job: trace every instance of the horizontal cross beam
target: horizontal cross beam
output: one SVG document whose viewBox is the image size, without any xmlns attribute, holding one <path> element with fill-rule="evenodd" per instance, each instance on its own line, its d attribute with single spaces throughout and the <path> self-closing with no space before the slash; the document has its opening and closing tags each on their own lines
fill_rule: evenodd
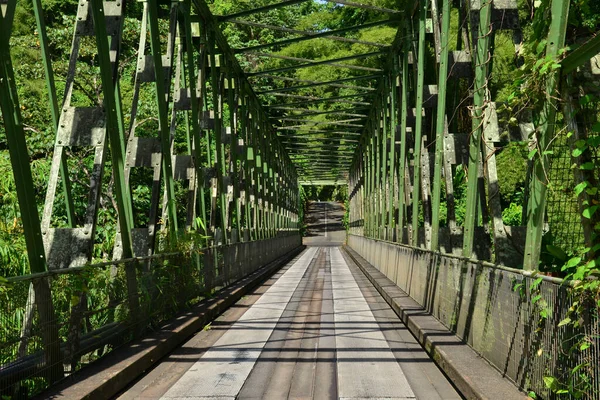
<svg viewBox="0 0 600 400">
<path fill-rule="evenodd" d="M 261 71 L 247 74 L 249 76 L 256 76 L 276 73 L 283 72 L 322 65 L 326 65 L 335 66 L 334 64 L 341 62 L 364 58 L 376 57 L 388 53 L 381 51 L 375 51 L 377 52 L 372 52 L 343 57 L 332 59 L 322 60 L 309 62 L 293 66 L 283 67 L 270 70 Z M 383 72 L 383 70 L 378 68 L 370 68 L 362 67 L 368 70 L 375 72 Z"/>
</svg>

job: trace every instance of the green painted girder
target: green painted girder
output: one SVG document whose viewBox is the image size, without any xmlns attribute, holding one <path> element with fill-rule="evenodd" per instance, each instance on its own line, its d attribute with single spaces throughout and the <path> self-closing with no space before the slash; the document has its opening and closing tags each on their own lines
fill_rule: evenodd
<svg viewBox="0 0 600 400">
<path fill-rule="evenodd" d="M 347 171 L 348 163 L 346 162 L 329 162 L 321 160 L 322 161 L 315 161 L 312 163 L 305 164 L 299 163 L 295 163 L 296 167 L 304 170 L 308 170 L 316 168 L 326 168 L 337 169 L 337 168 L 341 169 L 345 172 Z"/>
<path fill-rule="evenodd" d="M 357 3 L 345 0 L 323 0 L 335 4 L 342 4 L 349 7 L 359 8 L 374 11 L 391 14 L 393 15 L 398 14 L 402 14 L 403 11 L 396 10 L 367 4 L 361 3 Z"/>
<path fill-rule="evenodd" d="M 230 23 L 249 26 L 258 27 L 262 29 L 269 29 L 274 31 L 287 33 L 297 35 L 306 35 L 306 31 L 288 28 L 284 27 L 238 19 L 228 20 L 229 24 Z M 358 44 L 382 48 L 385 47 L 389 47 L 389 44 L 382 43 L 362 40 L 352 38 L 337 36 L 326 36 L 327 39 L 333 41 L 339 41 L 349 43 Z"/>
<path fill-rule="evenodd" d="M 109 41 L 106 31 L 106 21 L 101 0 L 91 0 L 90 4 L 94 25 L 102 86 L 104 108 L 106 113 L 106 121 L 107 135 L 110 141 L 115 197 L 119 218 L 119 225 L 122 245 L 123 257 L 127 258 L 133 256 L 133 242 L 131 234 L 133 227 L 133 214 L 131 194 L 124 175 L 125 163 L 125 151 L 122 134 L 124 129 L 122 111 L 120 105 L 120 95 L 111 65 Z M 162 96 L 164 103 L 160 102 L 160 96 L 156 96 L 159 98 L 159 117 L 161 124 L 166 116 L 166 99 Z M 166 142 L 167 138 L 161 136 L 161 148 L 163 152 L 167 149 L 170 155 L 170 145 Z M 161 134 L 170 135 L 167 125 L 162 125 Z M 172 175 L 171 169 L 164 169 L 165 173 L 169 172 L 169 177 L 165 177 L 166 182 Z M 172 195 L 169 199 L 174 199 L 174 193 L 170 193 L 167 186 L 167 196 Z M 167 164 L 163 163 L 163 167 L 169 167 L 171 162 L 171 156 Z M 157 93 L 165 93 L 160 90 L 157 82 Z M 152 48 L 156 49 L 156 43 L 152 42 Z M 151 9 L 153 0 L 149 0 Z M 162 72 L 162 67 L 155 70 Z M 150 29 L 154 28 L 151 22 Z M 161 65 L 159 61 L 156 65 Z"/>
<path fill-rule="evenodd" d="M 326 120 L 322 121 L 314 120 L 310 120 L 295 118 L 279 118 L 278 121 L 293 122 L 298 123 L 298 121 L 315 124 L 330 125 L 341 125 L 353 122 L 362 121 L 367 117 L 361 118 L 355 118 L 343 120 Z M 362 126 L 364 125 L 359 125 Z"/>
<path fill-rule="evenodd" d="M 318 99 L 305 100 L 297 102 L 290 103 L 286 103 L 287 106 L 295 106 L 305 104 L 317 103 L 332 102 L 339 102 L 343 103 L 356 105 L 367 106 L 371 104 L 367 102 L 351 101 L 344 101 L 345 99 L 359 97 L 370 97 L 374 94 L 368 93 L 358 93 L 360 94 L 355 94 L 329 97 Z"/>
<path fill-rule="evenodd" d="M 338 144 L 334 144 L 328 145 L 330 144 L 314 145 L 304 145 L 300 144 L 301 147 L 284 147 L 289 151 L 305 151 L 312 148 L 321 149 L 321 148 L 325 149 L 330 148 L 335 149 L 338 151 L 342 151 L 346 149 L 340 149 L 338 148 L 342 145 Z M 350 150 L 350 147 L 349 149 L 346 150 Z"/>
<path fill-rule="evenodd" d="M 316 134 L 325 134 L 340 135 L 357 136 L 361 136 L 361 134 L 357 132 L 341 131 L 319 130 L 306 130 L 302 131 L 295 131 L 294 136 L 309 137 Z M 290 137 L 293 135 L 281 134 L 277 137 L 281 138 Z"/>
<path fill-rule="evenodd" d="M 304 177 L 311 177 L 322 178 L 326 177 L 333 178 L 339 178 L 347 176 L 345 172 L 341 171 L 341 169 L 323 167 L 321 168 L 316 168 L 312 170 L 308 170 L 304 171 Z"/>
<path fill-rule="evenodd" d="M 334 126 L 340 129 L 348 129 L 348 131 L 352 132 L 363 129 L 363 125 L 353 124 L 348 124 L 331 122 L 329 123 L 309 123 L 301 125 L 281 126 L 274 128 L 278 131 L 286 131 L 293 130 L 291 131 L 301 130 L 299 131 L 305 130 L 309 131 L 313 128 L 319 129 L 326 128 L 326 126 L 317 126 L 320 125 Z"/>
<path fill-rule="evenodd" d="M 293 161 L 295 165 L 305 166 L 307 163 L 309 166 L 314 165 L 326 164 L 329 165 L 339 165 L 347 167 L 350 160 L 348 157 L 337 157 L 334 159 L 329 159 L 315 158 L 311 154 L 310 159 L 306 158 L 300 159 Z"/>
<path fill-rule="evenodd" d="M 8 13 L 4 17 L 0 15 L 0 62 L 0 104 L 8 147 L 14 178 L 22 224 L 30 267 L 31 273 L 42 273 L 47 271 L 46 259 L 38 210 L 35 202 L 30 200 L 35 199 L 35 192 L 29 159 L 29 155 L 26 142 L 17 90 L 9 45 L 10 32 L 9 28 L 12 24 L 12 19 Z"/>
<path fill-rule="evenodd" d="M 423 119 L 421 111 L 423 107 L 424 85 L 426 46 L 426 42 L 425 38 L 428 0 L 421 0 L 418 5 L 419 9 L 418 18 L 418 44 L 417 67 L 416 92 L 415 107 L 417 111 L 415 120 L 414 155 L 413 180 L 414 184 L 412 190 L 413 195 L 412 208 L 412 230 L 413 234 L 411 243 L 414 247 L 418 247 L 418 234 L 420 206 L 421 187 L 419 183 L 421 180 L 421 162 Z M 477 166 L 474 170 L 477 171 Z"/>
<path fill-rule="evenodd" d="M 366 29 L 383 25 L 397 24 L 397 19 L 387 19 L 385 20 L 377 21 L 349 27 L 328 31 L 316 32 L 304 31 L 303 34 L 308 36 L 289 39 L 253 46 L 242 48 L 234 49 L 234 52 L 241 53 L 263 49 L 278 46 L 282 46 L 328 36 L 333 36 L 344 33 Z"/>
<path fill-rule="evenodd" d="M 297 125 L 285 126 L 275 127 L 276 130 L 296 130 L 306 128 L 319 128 L 324 127 L 319 125 L 334 126 L 342 128 L 356 129 L 357 128 L 362 129 L 363 125 L 345 123 L 327 122 L 320 123 L 318 122 L 307 122 L 307 125 Z"/>
<path fill-rule="evenodd" d="M 353 140 L 342 138 L 310 138 L 310 141 L 301 142 L 290 140 L 282 141 L 284 145 L 285 144 L 291 145 L 298 144 L 319 144 L 318 140 L 319 141 L 335 142 L 352 143 L 358 143 L 358 140 Z"/>
<path fill-rule="evenodd" d="M 268 90 L 256 92 L 258 94 L 279 93 L 323 86 L 330 86 L 348 88 L 359 88 L 363 90 L 377 90 L 370 87 L 357 86 L 343 85 L 337 85 L 345 82 L 352 82 L 364 80 L 372 80 L 381 78 L 381 75 L 377 74 L 372 74 L 370 75 L 365 75 L 339 79 L 328 81 L 308 83 L 309 84 L 288 87 Z"/>
<path fill-rule="evenodd" d="M 337 150 L 336 154 L 344 155 L 344 153 L 348 156 L 352 150 L 353 153 L 355 147 L 350 144 L 334 144 L 331 143 L 327 144 L 300 144 L 299 147 L 294 147 L 287 145 L 286 150 L 294 152 L 297 154 L 303 154 L 301 155 L 307 154 L 307 150 L 311 150 L 311 154 L 313 152 L 312 149 L 317 149 L 315 150 L 324 149 L 329 149 L 333 148 L 333 149 Z M 340 149 L 341 146 L 346 146 L 346 148 Z M 336 155 L 329 154 L 333 157 Z"/>
<path fill-rule="evenodd" d="M 290 108 L 281 106 L 273 106 L 269 109 L 275 110 L 294 111 L 304 112 L 309 111 L 308 113 L 298 114 L 288 114 L 281 117 L 290 118 L 302 118 L 307 116 L 324 115 L 330 114 L 335 115 L 354 117 L 368 118 L 368 115 L 364 114 L 350 113 L 346 111 L 354 111 L 359 112 L 368 110 L 368 108 L 352 108 L 340 110 L 333 110 L 323 111 L 307 109 Z M 280 119 L 277 117 L 269 117 L 272 119 Z"/>
<path fill-rule="evenodd" d="M 58 128 L 60 116 L 54 73 L 52 69 L 50 51 L 45 22 L 41 0 L 33 0 L 34 13 L 36 21 L 36 25 L 39 37 L 42 59 L 46 80 L 46 84 L 50 102 L 50 109 L 54 128 L 56 133 Z M 71 228 L 75 226 L 75 211 L 71 188 L 71 183 L 68 172 L 67 160 L 63 153 L 61 162 L 60 171 L 66 210 L 68 225 Z M 11 8 L 16 8 L 16 2 L 9 4 Z M 14 13 L 14 10 L 7 9 L 6 14 Z M 12 17 L 8 20 L 12 21 Z"/>
<path fill-rule="evenodd" d="M 441 176 L 444 147 L 444 136 L 446 132 L 446 97 L 448 74 L 449 52 L 448 48 L 450 28 L 450 0 L 442 0 L 442 26 L 440 34 L 440 46 L 441 50 L 439 68 L 438 97 L 437 110 L 444 110 L 444 112 L 436 112 L 436 139 L 434 165 L 433 187 L 432 192 L 432 225 L 431 246 L 430 250 L 437 251 L 439 247 L 440 203 L 441 205 Z"/>
<path fill-rule="evenodd" d="M 308 63 L 301 64 L 294 66 L 284 67 L 268 70 L 251 73 L 246 74 L 249 76 L 257 76 L 276 73 L 313 67 L 323 65 L 364 58 L 380 56 L 388 53 L 387 52 L 379 51 L 364 53 L 345 57 L 341 57 L 333 59 L 321 60 Z M 375 72 L 383 72 L 383 69 L 374 68 L 370 68 Z"/>
<path fill-rule="evenodd" d="M 250 53 L 246 53 L 259 57 L 271 58 L 297 62 L 311 64 L 319 60 L 313 60 L 315 59 L 286 56 L 275 53 L 252 52 Z M 376 68 L 352 64 L 332 62 L 328 62 L 324 64 L 333 67 L 346 69 L 351 70 L 365 71 L 374 72 L 381 71 L 380 69 Z"/>
<path fill-rule="evenodd" d="M 261 13 L 280 8 L 297 4 L 306 2 L 310 0 L 286 0 L 286 1 L 252 9 L 232 14 L 226 15 L 214 15 L 218 22 L 225 22 L 232 19 L 246 16 L 258 13 Z"/>
<path fill-rule="evenodd" d="M 539 268 L 546 207 L 546 195 L 548 183 L 549 158 L 545 151 L 538 150 L 534 163 L 532 176 L 530 180 L 530 190 L 527 207 L 527 230 L 524 259 L 524 269 L 535 270 Z M 537 149 L 547 149 L 554 137 L 558 95 L 557 90 L 560 80 L 559 71 L 551 71 L 546 79 L 545 88 L 546 97 L 538 118 L 540 123 L 536 130 L 537 142 Z M 546 56 L 554 57 L 558 56 L 560 49 L 564 47 L 569 13 L 570 1 L 552 0 L 550 7 L 552 17 L 549 29 L 546 48 Z"/>
<path fill-rule="evenodd" d="M 562 67 L 561 73 L 568 74 L 586 62 L 587 62 L 593 57 L 600 53 L 600 33 L 595 36 L 567 55 L 560 63 Z"/>
<path fill-rule="evenodd" d="M 316 179 L 306 180 L 301 180 L 297 183 L 304 186 L 323 185 L 344 185 L 348 183 L 346 178 L 342 179 L 326 179 L 314 178 Z"/>
<path fill-rule="evenodd" d="M 305 2 L 310 0 L 289 0 L 257 8 L 227 15 L 216 16 L 214 17 L 220 22 L 224 22 L 231 19 L 264 12 Z M 342 4 L 349 7 L 364 9 L 391 14 L 393 15 L 402 13 L 402 11 L 360 3 L 351 2 L 346 0 L 324 0 L 324 1 L 336 4 Z"/>
<path fill-rule="evenodd" d="M 489 54 L 490 40 L 489 29 L 491 21 L 492 3 L 482 3 L 479 13 L 479 28 L 477 34 L 477 41 L 475 59 L 475 73 L 473 99 L 472 126 L 469 143 L 469 157 L 467 178 L 468 182 L 463 233 L 463 257 L 471 258 L 474 245 L 477 216 L 478 188 L 478 173 L 481 149 L 481 137 L 483 132 L 484 106 L 487 99 L 487 91 L 489 71 Z"/>
</svg>

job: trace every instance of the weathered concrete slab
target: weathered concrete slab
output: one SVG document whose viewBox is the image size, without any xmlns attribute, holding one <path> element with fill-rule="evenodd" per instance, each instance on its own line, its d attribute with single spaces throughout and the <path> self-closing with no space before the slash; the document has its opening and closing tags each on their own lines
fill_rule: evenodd
<svg viewBox="0 0 600 400">
<path fill-rule="evenodd" d="M 440 322 L 404 291 L 351 248 L 344 248 L 369 279 L 382 296 L 436 362 L 466 398 L 473 399 L 528 399 L 527 395 L 521 391 L 507 379 L 502 377 L 502 375 L 465 343 L 451 332 Z"/>
<path fill-rule="evenodd" d="M 202 357 L 162 398 L 167 399 L 192 398 L 201 394 L 207 398 L 233 398 L 237 396 L 277 323 L 306 270 L 317 249 L 313 248 L 308 250 L 238 321 L 210 350 L 205 353 Z"/>
<path fill-rule="evenodd" d="M 339 398 L 357 399 L 362 398 L 374 399 L 379 398 L 411 399 L 415 397 L 380 328 L 338 248 L 333 248 L 331 252 L 331 268 L 336 339 L 338 382 Z"/>
</svg>

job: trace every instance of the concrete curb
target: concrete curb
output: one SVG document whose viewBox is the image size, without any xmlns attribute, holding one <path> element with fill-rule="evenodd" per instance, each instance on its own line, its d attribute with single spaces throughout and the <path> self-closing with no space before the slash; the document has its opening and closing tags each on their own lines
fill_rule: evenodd
<svg viewBox="0 0 600 400">
<path fill-rule="evenodd" d="M 524 400 L 530 398 L 522 392 L 510 381 L 502 376 L 500 372 L 475 352 L 472 348 L 462 341 L 393 282 L 348 246 L 344 246 L 343 250 L 353 260 L 415 337 L 433 359 L 441 370 L 446 374 L 465 398 L 486 400 L 497 399 L 509 400 L 516 399 Z"/>
<path fill-rule="evenodd" d="M 213 298 L 205 300 L 189 311 L 175 318 L 168 323 L 159 331 L 124 346 L 77 372 L 57 385 L 35 397 L 37 399 L 108 399 L 117 394 L 174 349 L 240 299 L 265 281 L 274 273 L 304 250 L 305 246 L 300 246 L 287 254 L 266 265 L 250 275 L 219 291 Z"/>
</svg>

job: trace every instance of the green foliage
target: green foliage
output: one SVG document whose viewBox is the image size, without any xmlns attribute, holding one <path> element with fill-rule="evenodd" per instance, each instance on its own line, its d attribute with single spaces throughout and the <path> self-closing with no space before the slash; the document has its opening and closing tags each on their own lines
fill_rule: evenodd
<svg viewBox="0 0 600 400">
<path fill-rule="evenodd" d="M 497 166 L 498 181 L 500 188 L 500 193 L 504 203 L 510 203 L 520 198 L 526 182 L 527 174 L 527 155 L 528 151 L 526 143 L 512 142 L 505 146 L 496 158 Z"/>
<path fill-rule="evenodd" d="M 508 226 L 522 226 L 522 205 L 513 203 L 510 203 L 509 207 L 503 209 L 502 214 L 502 219 L 504 224 Z"/>
</svg>

